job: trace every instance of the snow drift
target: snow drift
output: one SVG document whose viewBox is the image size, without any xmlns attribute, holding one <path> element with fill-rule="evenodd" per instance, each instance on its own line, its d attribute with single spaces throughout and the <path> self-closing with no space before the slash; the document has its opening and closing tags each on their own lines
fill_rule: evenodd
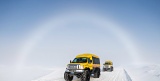
<svg viewBox="0 0 160 81">
<path fill-rule="evenodd" d="M 130 75 L 131 77 L 132 75 L 132 80 L 135 81 L 160 81 L 160 65 L 156 65 L 158 64 L 154 65 L 150 65 L 140 66 L 141 67 L 138 66 L 137 68 L 133 67 L 129 69 L 127 69 L 127 70 Z"/>
</svg>

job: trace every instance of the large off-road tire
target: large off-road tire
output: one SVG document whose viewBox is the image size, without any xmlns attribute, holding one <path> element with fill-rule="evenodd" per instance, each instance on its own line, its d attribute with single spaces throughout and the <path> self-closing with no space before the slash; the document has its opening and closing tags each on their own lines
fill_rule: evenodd
<svg viewBox="0 0 160 81">
<path fill-rule="evenodd" d="M 113 71 L 113 67 L 111 67 L 111 69 L 110 67 L 108 71 L 111 72 Z"/>
<path fill-rule="evenodd" d="M 100 76 L 100 70 L 98 68 L 97 72 L 96 70 L 93 77 L 95 78 L 99 78 Z"/>
<path fill-rule="evenodd" d="M 71 76 L 67 73 L 65 71 L 64 75 L 64 79 L 67 81 L 72 81 L 73 80 L 73 76 Z"/>
<path fill-rule="evenodd" d="M 103 68 L 103 71 L 106 71 L 106 68 Z"/>
<path fill-rule="evenodd" d="M 81 81 L 90 81 L 90 72 L 87 70 L 86 70 L 82 73 L 81 77 Z"/>
<path fill-rule="evenodd" d="M 112 66 L 111 71 L 113 71 L 113 67 Z"/>
</svg>

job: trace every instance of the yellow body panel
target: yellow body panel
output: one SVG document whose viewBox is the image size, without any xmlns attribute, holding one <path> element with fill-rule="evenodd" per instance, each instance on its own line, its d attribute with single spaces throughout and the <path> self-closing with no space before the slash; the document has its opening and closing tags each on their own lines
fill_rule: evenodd
<svg viewBox="0 0 160 81">
<path fill-rule="evenodd" d="M 88 53 L 83 53 L 85 54 L 80 54 L 76 56 L 76 58 L 83 57 L 91 58 L 89 59 L 92 60 L 92 63 L 87 63 L 89 62 L 83 63 L 69 63 L 72 64 L 79 64 L 85 68 L 83 69 L 88 68 L 91 70 L 94 68 L 100 68 L 100 64 L 93 64 L 93 62 L 92 57 L 99 58 L 97 55 Z"/>
<path fill-rule="evenodd" d="M 86 57 L 91 58 L 92 56 L 98 58 L 99 58 L 97 55 L 88 53 L 83 53 L 85 54 L 80 54 L 76 56 L 76 58 L 79 57 Z"/>
<path fill-rule="evenodd" d="M 105 63 L 106 65 L 108 62 L 109 65 L 113 65 L 113 62 L 110 60 L 106 60 Z"/>
</svg>

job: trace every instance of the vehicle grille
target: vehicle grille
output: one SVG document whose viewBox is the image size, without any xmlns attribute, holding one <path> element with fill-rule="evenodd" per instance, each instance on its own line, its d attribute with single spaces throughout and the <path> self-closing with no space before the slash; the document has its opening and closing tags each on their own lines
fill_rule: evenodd
<svg viewBox="0 0 160 81">
<path fill-rule="evenodd" d="M 110 68 L 110 66 L 108 65 L 104 65 L 105 68 Z"/>
<path fill-rule="evenodd" d="M 69 69 L 78 69 L 78 66 L 80 65 L 76 64 L 70 64 L 69 67 Z"/>
</svg>

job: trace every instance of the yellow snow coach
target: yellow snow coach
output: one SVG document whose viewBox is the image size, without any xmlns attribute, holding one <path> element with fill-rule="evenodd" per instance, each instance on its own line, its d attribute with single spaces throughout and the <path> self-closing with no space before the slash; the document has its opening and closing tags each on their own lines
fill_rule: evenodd
<svg viewBox="0 0 160 81">
<path fill-rule="evenodd" d="M 67 81 L 72 81 L 73 77 L 73 76 L 77 76 L 76 77 L 81 79 L 81 81 L 90 81 L 90 76 L 93 76 L 95 78 L 99 78 L 100 76 L 100 60 L 98 56 L 94 54 L 86 53 L 84 54 L 80 54 L 75 57 L 73 61 L 70 61 L 70 64 L 68 64 L 66 70 L 64 74 L 64 79 Z"/>
<path fill-rule="evenodd" d="M 113 71 L 113 62 L 109 60 L 105 61 L 105 63 L 103 65 L 103 71 Z"/>
</svg>

